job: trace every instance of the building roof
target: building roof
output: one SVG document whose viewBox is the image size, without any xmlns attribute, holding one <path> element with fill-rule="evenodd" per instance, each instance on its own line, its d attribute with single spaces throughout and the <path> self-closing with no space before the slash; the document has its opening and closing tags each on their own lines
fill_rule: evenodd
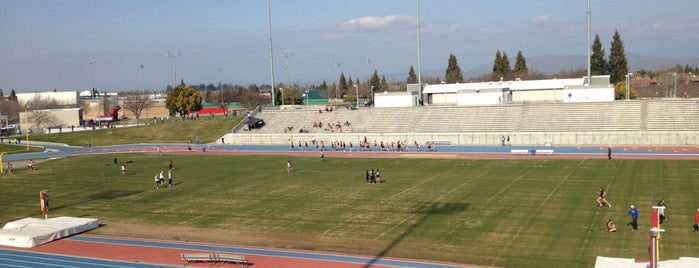
<svg viewBox="0 0 699 268">
<path fill-rule="evenodd" d="M 562 89 L 572 87 L 581 87 L 585 85 L 586 77 L 581 78 L 554 79 L 542 80 L 529 80 L 525 81 L 521 80 L 509 81 L 485 82 L 469 83 L 443 84 L 439 84 L 427 85 L 423 91 L 423 93 L 455 93 L 462 90 L 466 90 L 473 91 L 478 90 L 499 89 L 508 88 L 512 91 L 531 90 L 554 89 Z"/>
</svg>

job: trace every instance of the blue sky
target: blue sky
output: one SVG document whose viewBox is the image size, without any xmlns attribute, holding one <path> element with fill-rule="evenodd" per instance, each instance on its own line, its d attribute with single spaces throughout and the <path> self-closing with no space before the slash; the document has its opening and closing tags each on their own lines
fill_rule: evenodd
<svg viewBox="0 0 699 268">
<path fill-rule="evenodd" d="M 95 88 L 112 92 L 145 88 L 159 90 L 175 81 L 172 57 L 167 56 L 167 51 L 179 51 L 183 55 L 175 58 L 176 77 L 190 84 L 209 83 L 270 84 L 267 0 L 152 0 L 144 1 L 68 0 L 62 1 L 0 0 L 0 86 L 7 95 L 12 88 L 19 92 L 37 92 L 53 90 L 89 90 L 93 71 Z M 411 65 L 417 67 L 416 0 L 354 0 L 350 1 L 316 0 L 271 0 L 272 25 L 275 83 L 316 83 L 323 80 L 334 83 L 342 72 L 349 77 L 364 79 L 376 70 L 381 74 L 406 73 Z M 525 57 L 548 55 L 586 55 L 586 0 L 477 1 L 473 0 L 420 0 L 422 73 L 444 70 L 450 53 L 456 55 L 462 71 L 492 62 L 497 49 L 506 52 L 512 61 L 519 49 Z M 619 30 L 627 53 L 683 59 L 699 57 L 699 16 L 696 1 L 684 0 L 655 1 L 645 0 L 592 0 L 592 34 L 599 34 L 607 54 L 614 31 Z M 282 50 L 294 51 L 293 57 L 283 58 Z M 91 57 L 97 61 L 92 67 L 88 62 Z M 288 64 L 288 73 L 282 68 Z"/>
</svg>

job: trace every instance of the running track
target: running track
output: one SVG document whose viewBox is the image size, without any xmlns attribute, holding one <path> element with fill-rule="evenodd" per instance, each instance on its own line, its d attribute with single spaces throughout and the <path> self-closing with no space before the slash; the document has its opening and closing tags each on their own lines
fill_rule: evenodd
<svg viewBox="0 0 699 268">
<path fill-rule="evenodd" d="M 20 249 L 0 246 L 0 267 L 170 267 L 181 266 L 185 264 L 179 257 L 180 252 L 210 252 L 244 254 L 252 264 L 253 268 L 331 267 L 335 268 L 376 267 L 417 267 L 421 268 L 442 267 L 484 267 L 405 259 L 390 258 L 262 248 L 187 243 L 168 241 L 114 238 L 85 235 L 77 235 L 29 249 Z M 145 144 L 95 147 L 72 147 L 46 144 L 44 152 L 10 155 L 4 156 L 3 161 L 11 161 L 92 154 L 129 153 L 144 152 L 155 153 L 158 146 L 162 153 L 256 154 L 278 154 L 317 155 L 316 151 L 292 151 L 288 146 L 190 145 L 186 144 L 174 145 Z M 543 147 L 527 146 L 513 147 L 491 146 L 440 146 L 438 152 L 326 152 L 336 156 L 393 157 L 408 156 L 486 158 L 519 157 L 529 158 L 540 157 L 573 158 L 606 158 L 606 147 Z M 644 147 L 614 147 L 614 158 L 629 159 L 699 159 L 699 147 Z M 517 156 L 509 154 L 511 149 L 555 149 L 556 154 L 548 156 Z M 225 264 L 216 267 L 237 267 L 237 265 Z M 189 266 L 212 266 L 209 264 L 189 264 Z"/>
</svg>

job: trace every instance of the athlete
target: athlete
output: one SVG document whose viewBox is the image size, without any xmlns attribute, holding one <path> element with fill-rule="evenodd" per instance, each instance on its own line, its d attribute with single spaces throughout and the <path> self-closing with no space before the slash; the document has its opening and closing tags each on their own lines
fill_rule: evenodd
<svg viewBox="0 0 699 268">
<path fill-rule="evenodd" d="M 599 187 L 599 195 L 596 201 L 597 201 L 598 204 L 600 208 L 601 207 L 604 205 L 609 206 L 607 207 L 611 208 L 611 204 L 607 201 L 606 196 L 606 191 L 602 188 L 604 187 Z"/>
</svg>

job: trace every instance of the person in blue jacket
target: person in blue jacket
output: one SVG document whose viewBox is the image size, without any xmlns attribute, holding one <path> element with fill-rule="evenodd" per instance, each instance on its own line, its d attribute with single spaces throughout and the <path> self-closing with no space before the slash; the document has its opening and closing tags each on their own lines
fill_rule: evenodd
<svg viewBox="0 0 699 268">
<path fill-rule="evenodd" d="M 637 221 L 639 214 L 639 213 L 635 206 L 631 204 L 630 209 L 627 214 L 632 217 L 632 222 L 628 223 L 632 226 L 634 232 L 635 231 L 639 228 L 638 227 Z"/>
</svg>

